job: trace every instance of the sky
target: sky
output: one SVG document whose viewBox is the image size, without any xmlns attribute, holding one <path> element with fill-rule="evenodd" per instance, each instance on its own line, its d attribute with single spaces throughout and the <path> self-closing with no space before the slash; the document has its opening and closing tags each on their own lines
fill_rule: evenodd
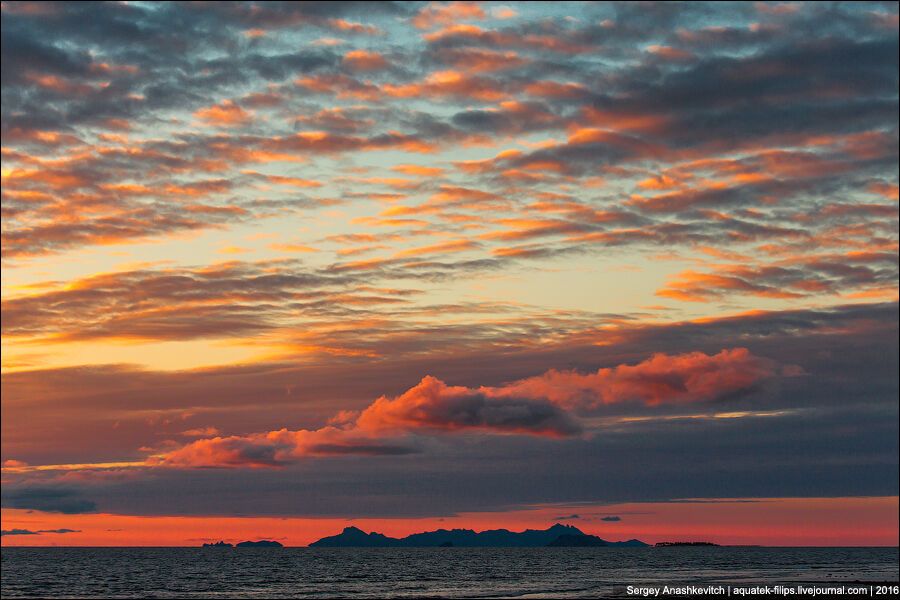
<svg viewBox="0 0 900 600">
<path fill-rule="evenodd" d="M 2 6 L 2 545 L 199 545 L 201 541 L 269 538 L 300 546 L 351 524 L 397 536 L 433 528 L 543 528 L 560 521 L 608 539 L 786 545 L 898 545 L 898 5 L 894 2 L 815 3 L 173 2 L 4 2 Z"/>
</svg>

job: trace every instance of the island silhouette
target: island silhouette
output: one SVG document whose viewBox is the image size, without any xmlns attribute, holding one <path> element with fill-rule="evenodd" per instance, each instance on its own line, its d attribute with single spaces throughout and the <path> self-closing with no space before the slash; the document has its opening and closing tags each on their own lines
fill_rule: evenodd
<svg viewBox="0 0 900 600">
<path fill-rule="evenodd" d="M 655 544 L 655 547 L 679 547 L 688 546 L 695 547 L 693 546 L 704 547 L 717 547 L 720 545 L 714 543 L 702 541 L 682 542 L 675 541 L 673 542 L 659 542 Z"/>
<path fill-rule="evenodd" d="M 271 540 L 262 540 L 258 541 L 243 541 L 235 545 L 238 548 L 254 548 L 258 547 L 271 548 L 282 548 L 283 546 L 280 542 Z"/>
<path fill-rule="evenodd" d="M 280 542 L 269 540 L 260 540 L 258 541 L 244 541 L 240 542 L 235 545 L 221 541 L 214 543 L 203 543 L 201 547 L 208 548 L 231 548 L 235 547 L 240 548 L 254 548 L 258 547 L 267 548 L 282 548 L 283 546 Z"/>
<path fill-rule="evenodd" d="M 635 539 L 624 541 L 607 541 L 595 536 L 586 534 L 574 526 L 557 523 L 545 530 L 534 530 L 530 529 L 520 532 L 513 532 L 506 529 L 498 529 L 479 532 L 469 529 L 438 530 L 413 534 L 402 538 L 392 538 L 376 532 L 367 533 L 354 526 L 347 527 L 339 534 L 322 538 L 310 544 L 310 547 L 324 548 L 415 547 L 559 547 L 646 547 L 650 545 Z"/>
<path fill-rule="evenodd" d="M 513 532 L 506 529 L 487 530 L 479 532 L 469 529 L 442 529 L 412 534 L 402 538 L 393 538 L 377 532 L 367 533 L 355 526 L 348 526 L 339 534 L 322 538 L 308 545 L 317 548 L 398 548 L 431 547 L 447 548 L 456 547 L 605 547 L 634 548 L 651 547 L 651 545 L 636 539 L 621 541 L 608 541 L 594 535 L 584 533 L 575 526 L 556 523 L 545 530 L 528 529 L 521 532 Z M 282 543 L 273 540 L 241 541 L 235 545 L 222 541 L 201 544 L 203 548 L 283 548 Z M 719 544 L 702 541 L 667 541 L 656 543 L 653 547 L 715 547 Z"/>
</svg>

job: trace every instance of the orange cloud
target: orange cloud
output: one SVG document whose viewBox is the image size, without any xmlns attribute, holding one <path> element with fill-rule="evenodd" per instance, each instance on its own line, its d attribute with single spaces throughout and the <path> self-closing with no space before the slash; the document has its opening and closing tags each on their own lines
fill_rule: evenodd
<svg viewBox="0 0 900 600">
<path fill-rule="evenodd" d="M 442 254 L 450 252 L 458 252 L 472 250 L 478 248 L 478 244 L 470 240 L 462 239 L 431 245 L 407 249 L 396 253 L 395 257 L 406 257 L 436 254 Z"/>
<path fill-rule="evenodd" d="M 508 19 L 513 18 L 519 15 L 518 11 L 507 6 L 499 6 L 492 9 L 491 13 L 494 18 L 503 19 Z"/>
<path fill-rule="evenodd" d="M 382 212 L 381 216 L 389 217 L 419 214 L 438 213 L 446 209 L 462 209 L 482 211 L 487 211 L 508 208 L 510 201 L 495 194 L 475 189 L 448 185 L 440 185 L 440 191 L 430 196 L 428 201 L 415 206 L 393 206 Z"/>
<path fill-rule="evenodd" d="M 330 94 L 342 98 L 350 98 L 360 100 L 374 101 L 379 100 L 382 96 L 380 88 L 368 81 L 364 82 L 359 81 L 354 78 L 338 74 L 322 74 L 316 76 L 299 78 L 293 83 L 311 93 Z"/>
<path fill-rule="evenodd" d="M 448 40 L 461 43 L 466 42 L 471 45 L 479 45 L 496 48 L 510 47 L 567 54 L 576 54 L 592 50 L 590 45 L 574 43 L 560 36 L 535 34 L 524 35 L 484 29 L 475 25 L 454 23 L 445 25 L 442 29 L 423 35 L 423 39 L 430 43 Z"/>
<path fill-rule="evenodd" d="M 603 110 L 592 107 L 588 107 L 582 110 L 584 121 L 597 127 L 619 131 L 634 131 L 659 133 L 669 124 L 670 118 L 664 115 L 654 113 L 650 113 Z"/>
<path fill-rule="evenodd" d="M 383 444 L 375 440 L 330 425 L 317 430 L 290 431 L 286 429 L 245 436 L 216 437 L 198 440 L 172 452 L 148 459 L 148 466 L 186 467 L 274 467 L 291 463 L 302 457 L 352 454 L 371 455 L 392 455 L 408 453 L 409 449 L 400 446 Z"/>
<path fill-rule="evenodd" d="M 867 190 L 871 192 L 882 196 L 888 199 L 896 201 L 900 198 L 900 186 L 894 184 L 878 181 L 880 182 L 874 182 L 867 187 Z"/>
<path fill-rule="evenodd" d="M 191 429 L 180 432 L 182 436 L 191 437 L 201 437 L 216 436 L 220 434 L 219 429 L 209 426 L 211 427 L 204 427 Z"/>
<path fill-rule="evenodd" d="M 311 253 L 318 252 L 319 250 L 311 246 L 299 244 L 270 244 L 269 248 L 273 250 L 292 253 L 296 252 Z"/>
<path fill-rule="evenodd" d="M 492 399 L 480 391 L 462 387 L 452 387 L 430 376 L 397 398 L 381 397 L 362 412 L 343 411 L 328 425 L 319 429 L 290 431 L 286 429 L 242 436 L 215 437 L 192 442 L 174 451 L 148 458 L 147 466 L 184 467 L 274 467 L 284 465 L 305 457 L 336 455 L 393 455 L 410 453 L 415 450 L 407 445 L 385 441 L 386 436 L 396 436 L 422 429 L 451 431 L 476 430 L 498 433 L 526 433 L 538 435 L 562 436 L 575 434 L 581 429 L 574 420 L 557 407 L 546 402 L 516 399 Z"/>
<path fill-rule="evenodd" d="M 434 177 L 443 175 L 444 169 L 437 167 L 429 167 L 418 165 L 405 164 L 403 165 L 396 165 L 392 167 L 392 170 L 409 175 L 415 175 L 425 177 Z"/>
<path fill-rule="evenodd" d="M 30 142 L 53 147 L 69 145 L 76 145 L 82 143 L 80 139 L 74 135 L 66 133 L 61 133 L 56 131 L 31 129 L 19 127 L 13 127 L 3 132 L 3 144 L 12 144 L 24 142 Z"/>
<path fill-rule="evenodd" d="M 581 84 L 569 82 L 563 83 L 548 80 L 532 82 L 525 87 L 525 91 L 528 95 L 552 98 L 576 98 L 582 96 L 587 93 L 587 89 Z"/>
<path fill-rule="evenodd" d="M 759 249 L 773 255 L 782 254 L 782 258 L 775 262 L 756 265 L 741 264 L 716 266 L 709 272 L 683 271 L 656 294 L 685 301 L 706 302 L 723 296 L 728 293 L 752 295 L 757 297 L 791 299 L 814 294 L 842 294 L 861 292 L 871 289 L 880 289 L 896 281 L 896 243 L 888 242 L 884 245 L 858 245 L 856 250 L 847 249 L 850 231 L 843 231 L 842 252 L 816 255 L 796 254 L 791 246 L 763 246 Z M 850 207 L 835 207 L 839 216 L 846 209 L 854 210 L 876 208 L 862 205 Z M 826 239 L 815 242 L 822 248 L 834 243 Z M 727 218 L 723 215 L 709 214 L 708 219 Z M 799 245 L 803 246 L 811 242 L 805 236 Z"/>
<path fill-rule="evenodd" d="M 640 402 L 652 406 L 667 403 L 683 403 L 709 401 L 730 397 L 751 391 L 762 382 L 776 374 L 775 366 L 771 361 L 752 355 L 746 348 L 732 348 L 713 355 L 696 352 L 678 355 L 657 354 L 636 365 L 622 365 L 612 368 L 602 368 L 591 374 L 552 370 L 540 376 L 519 381 L 499 389 L 495 393 L 501 397 L 517 397 L 542 398 L 568 409 L 591 410 L 607 404 L 626 402 Z"/>
<path fill-rule="evenodd" d="M 348 52 L 344 55 L 343 62 L 350 69 L 356 71 L 372 71 L 384 69 L 390 67 L 388 62 L 380 53 L 362 50 L 354 50 Z"/>
<path fill-rule="evenodd" d="M 414 432 L 461 431 L 565 437 L 580 434 L 582 427 L 573 413 L 593 411 L 611 403 L 638 402 L 650 406 L 668 403 L 686 403 L 719 400 L 750 392 L 778 372 L 773 362 L 753 355 L 745 348 L 732 348 L 713 355 L 696 352 L 678 355 L 657 354 L 637 365 L 621 365 L 588 374 L 556 370 L 498 387 L 479 387 L 450 386 L 433 376 L 426 376 L 416 385 L 394 399 L 383 395 L 362 411 L 341 411 L 321 429 L 291 431 L 286 429 L 242 436 L 216 437 L 198 440 L 174 451 L 148 458 L 148 466 L 197 467 L 270 467 L 283 465 L 305 457 L 331 455 L 386 455 L 414 452 L 412 446 L 400 442 L 400 437 Z"/>
<path fill-rule="evenodd" d="M 661 45 L 651 45 L 647 47 L 647 52 L 666 60 L 675 61 L 683 61 L 695 58 L 693 53 L 680 49 L 669 46 Z"/>
<path fill-rule="evenodd" d="M 30 72 L 25 76 L 31 81 L 42 88 L 66 95 L 87 95 L 96 90 L 91 85 L 80 83 L 74 83 L 64 78 L 52 75 Z"/>
<path fill-rule="evenodd" d="M 653 190 L 667 190 L 682 186 L 682 182 L 674 178 L 664 174 L 660 174 L 660 175 L 642 180 L 637 184 L 639 188 Z"/>
<path fill-rule="evenodd" d="M 317 152 L 330 153 L 335 153 L 392 149 L 415 153 L 433 153 L 437 148 L 436 144 L 415 136 L 392 131 L 370 138 L 333 134 L 323 131 L 306 131 L 289 136 L 269 139 L 264 142 L 264 146 L 278 152 L 288 151 L 313 153 Z"/>
<path fill-rule="evenodd" d="M 376 35 L 383 32 L 377 27 L 370 25 L 365 25 L 360 23 L 348 21 L 344 19 L 331 19 L 327 21 L 329 26 L 339 31 L 351 33 L 359 33 L 371 35 Z"/>
<path fill-rule="evenodd" d="M 226 100 L 218 104 L 198 110 L 194 114 L 195 117 L 215 126 L 242 125 L 247 123 L 252 119 L 252 115 L 230 100 Z"/>
<path fill-rule="evenodd" d="M 317 188 L 323 185 L 320 181 L 293 177 L 263 174 L 248 172 L 250 174 L 258 176 L 263 178 L 267 181 L 276 184 L 304 188 Z"/>
<path fill-rule="evenodd" d="M 499 83 L 488 79 L 470 76 L 460 71 L 447 70 L 432 73 L 420 82 L 400 85 L 386 84 L 383 89 L 386 94 L 393 97 L 404 98 L 417 97 L 432 98 L 455 97 L 486 101 L 498 101 L 507 97 L 507 93 L 499 89 Z"/>
<path fill-rule="evenodd" d="M 664 288 L 657 291 L 656 295 L 683 301 L 694 302 L 707 302 L 721 295 L 724 290 L 734 291 L 764 297 L 790 299 L 799 297 L 803 295 L 757 283 L 752 280 L 753 274 L 750 270 L 739 267 L 722 273 L 704 273 L 691 270 L 684 271 L 678 274 L 677 279 L 671 282 Z"/>
<path fill-rule="evenodd" d="M 551 404 L 529 399 L 497 399 L 482 391 L 459 386 L 448 386 L 437 378 L 426 376 L 415 386 L 397 398 L 391 399 L 383 396 L 359 414 L 356 425 L 361 430 L 375 431 L 408 430 L 419 428 L 443 429 L 452 431 L 474 429 L 505 433 L 524 433 L 555 436 L 573 435 L 581 429 L 570 417 Z"/>
<path fill-rule="evenodd" d="M 429 29 L 439 26 L 454 24 L 461 20 L 480 20 L 485 18 L 485 13 L 479 3 L 475 2 L 455 1 L 457 2 L 442 3 L 432 2 L 421 9 L 411 20 L 412 24 L 419 29 Z"/>
<path fill-rule="evenodd" d="M 458 69 L 470 72 L 490 72 L 514 68 L 528 64 L 530 60 L 522 57 L 513 51 L 500 51 L 481 48 L 450 48 L 438 50 L 438 55 L 441 61 Z"/>
</svg>

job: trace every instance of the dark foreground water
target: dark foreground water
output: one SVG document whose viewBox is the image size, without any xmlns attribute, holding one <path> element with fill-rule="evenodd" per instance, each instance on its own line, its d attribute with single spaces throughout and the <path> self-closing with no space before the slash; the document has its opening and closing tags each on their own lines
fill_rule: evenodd
<svg viewBox="0 0 900 600">
<path fill-rule="evenodd" d="M 875 548 L 657 548 L 656 549 L 560 548 L 482 549 L 452 548 L 408 549 L 307 549 L 89 548 L 2 549 L 2 597 L 97 598 L 381 598 L 404 597 L 459 598 L 590 598 L 626 595 L 626 587 L 681 584 L 774 585 L 818 584 L 839 585 L 851 582 L 898 582 L 898 549 Z"/>
</svg>

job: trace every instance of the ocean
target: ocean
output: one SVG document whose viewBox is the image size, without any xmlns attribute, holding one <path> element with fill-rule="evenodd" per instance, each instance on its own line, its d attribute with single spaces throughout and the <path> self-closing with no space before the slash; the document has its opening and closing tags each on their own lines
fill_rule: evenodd
<svg viewBox="0 0 900 600">
<path fill-rule="evenodd" d="M 775 548 L 747 547 L 610 549 L 606 548 L 422 548 L 411 549 L 311 548 L 258 549 L 146 548 L 8 548 L 2 548 L 2 597 L 81 598 L 585 598 L 628 596 L 627 586 L 641 587 L 690 585 L 699 586 L 817 585 L 837 586 L 860 582 L 898 582 L 898 548 Z"/>
</svg>

